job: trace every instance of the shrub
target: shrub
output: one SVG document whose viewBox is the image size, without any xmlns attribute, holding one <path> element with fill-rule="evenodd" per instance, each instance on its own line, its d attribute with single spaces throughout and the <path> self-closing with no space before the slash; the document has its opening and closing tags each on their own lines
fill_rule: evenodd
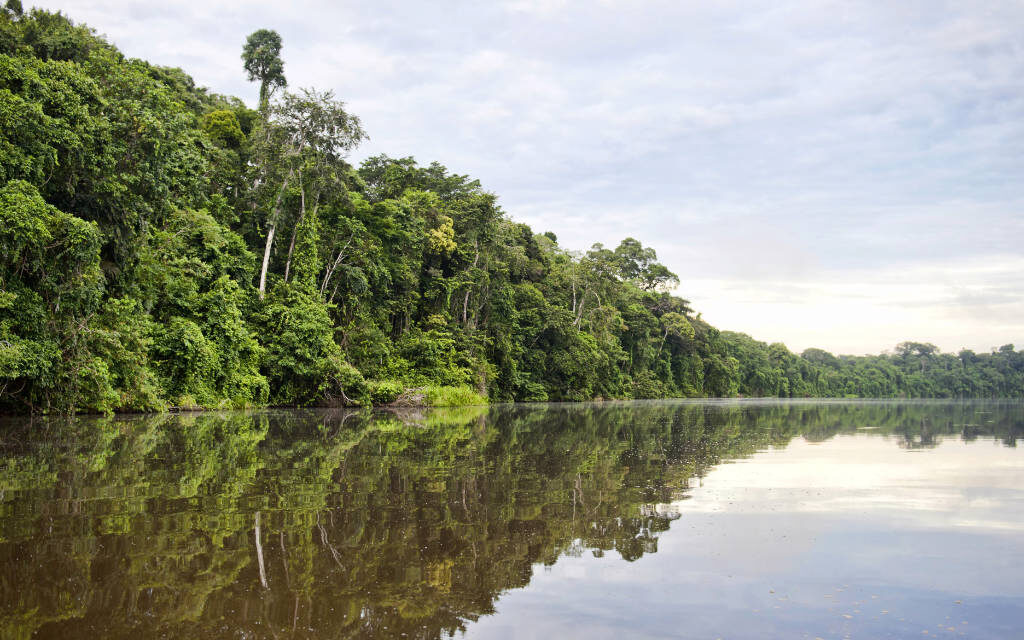
<svg viewBox="0 0 1024 640">
<path fill-rule="evenodd" d="M 371 401 L 373 405 L 382 405 L 392 403 L 405 389 L 405 385 L 398 381 L 392 380 L 383 380 L 381 381 L 368 381 L 367 385 Z"/>
<path fill-rule="evenodd" d="M 468 386 L 427 386 L 425 402 L 427 406 L 446 406 L 444 407 L 479 405 L 487 405 L 487 399 Z"/>
</svg>

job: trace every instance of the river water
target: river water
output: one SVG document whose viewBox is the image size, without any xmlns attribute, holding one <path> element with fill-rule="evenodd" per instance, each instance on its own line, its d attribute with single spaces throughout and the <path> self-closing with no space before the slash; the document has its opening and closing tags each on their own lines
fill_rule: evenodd
<svg viewBox="0 0 1024 640">
<path fill-rule="evenodd" d="M 1024 450 L 1024 402 L 655 401 L 630 403 L 526 405 L 396 412 L 278 411 L 0 422 L 0 638 L 766 638 L 1024 638 Z"/>
</svg>

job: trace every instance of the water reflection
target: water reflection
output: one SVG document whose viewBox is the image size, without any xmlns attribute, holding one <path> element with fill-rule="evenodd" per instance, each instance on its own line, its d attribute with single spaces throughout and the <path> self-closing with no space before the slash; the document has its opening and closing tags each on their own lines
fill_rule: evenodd
<svg viewBox="0 0 1024 640">
<path fill-rule="evenodd" d="M 538 567 L 584 558 L 632 562 L 654 553 L 680 511 L 664 505 L 686 499 L 716 465 L 793 441 L 818 442 L 865 429 L 907 449 L 935 447 L 943 441 L 992 437 L 1011 448 L 1024 433 L 1020 403 L 649 403 L 549 405 L 374 413 L 297 411 L 5 423 L 0 454 L 0 638 L 149 637 L 434 638 L 452 634 L 493 611 L 499 594 L 528 585 Z"/>
</svg>

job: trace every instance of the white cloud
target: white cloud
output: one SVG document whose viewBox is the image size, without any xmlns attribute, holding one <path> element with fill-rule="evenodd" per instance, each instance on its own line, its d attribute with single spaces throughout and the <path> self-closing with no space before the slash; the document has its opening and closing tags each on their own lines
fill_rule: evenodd
<svg viewBox="0 0 1024 640">
<path fill-rule="evenodd" d="M 356 158 L 378 152 L 440 161 L 455 171 L 473 175 L 498 194 L 506 211 L 540 230 L 552 230 L 572 249 L 633 236 L 652 246 L 684 282 L 680 294 L 693 299 L 709 319 L 766 340 L 784 339 L 796 348 L 812 343 L 836 351 L 875 352 L 891 346 L 892 337 L 930 339 L 945 349 L 1024 342 L 1024 329 L 1011 317 L 1021 290 L 1019 279 L 1002 285 L 998 304 L 984 272 L 944 285 L 933 282 L 936 267 L 968 270 L 987 260 L 1019 255 L 1024 237 L 1024 52 L 1019 36 L 1024 10 L 1018 2 L 984 1 L 936 10 L 932 3 L 781 2 L 756 8 L 744 3 L 514 1 L 503 3 L 302 2 L 153 3 L 70 0 L 52 5 L 108 34 L 128 54 L 182 67 L 216 91 L 254 98 L 256 89 L 244 80 L 238 55 L 246 34 L 260 27 L 277 28 L 284 38 L 286 71 L 291 85 L 333 89 L 362 119 L 372 138 Z M 790 280 L 813 282 L 797 303 L 761 303 L 786 298 Z"/>
<path fill-rule="evenodd" d="M 827 347 L 838 353 L 860 354 L 890 349 L 903 340 L 929 341 L 955 351 L 963 347 L 985 352 L 992 346 L 990 331 L 1005 336 L 1024 336 L 1024 257 L 1017 255 L 998 255 L 983 259 L 818 273 L 799 278 L 748 282 L 736 279 L 698 280 L 689 283 L 696 308 L 705 310 L 705 317 L 718 327 L 747 333 L 748 318 L 758 316 L 762 331 L 754 337 L 770 342 L 781 341 L 797 352 L 810 347 Z"/>
</svg>

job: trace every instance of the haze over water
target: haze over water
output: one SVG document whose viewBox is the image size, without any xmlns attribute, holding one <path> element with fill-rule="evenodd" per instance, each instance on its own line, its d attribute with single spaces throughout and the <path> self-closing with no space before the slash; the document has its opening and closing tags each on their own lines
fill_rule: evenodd
<svg viewBox="0 0 1024 640">
<path fill-rule="evenodd" d="M 1024 616 L 1024 536 L 1024 457 L 1016 445 L 1024 433 L 1024 402 L 884 402 L 667 401 L 661 402 L 513 406 L 409 413 L 292 411 L 5 423 L 0 435 L 0 638 L 153 637 L 353 638 L 358 637 L 652 637 L 795 638 L 1014 637 Z"/>
</svg>

